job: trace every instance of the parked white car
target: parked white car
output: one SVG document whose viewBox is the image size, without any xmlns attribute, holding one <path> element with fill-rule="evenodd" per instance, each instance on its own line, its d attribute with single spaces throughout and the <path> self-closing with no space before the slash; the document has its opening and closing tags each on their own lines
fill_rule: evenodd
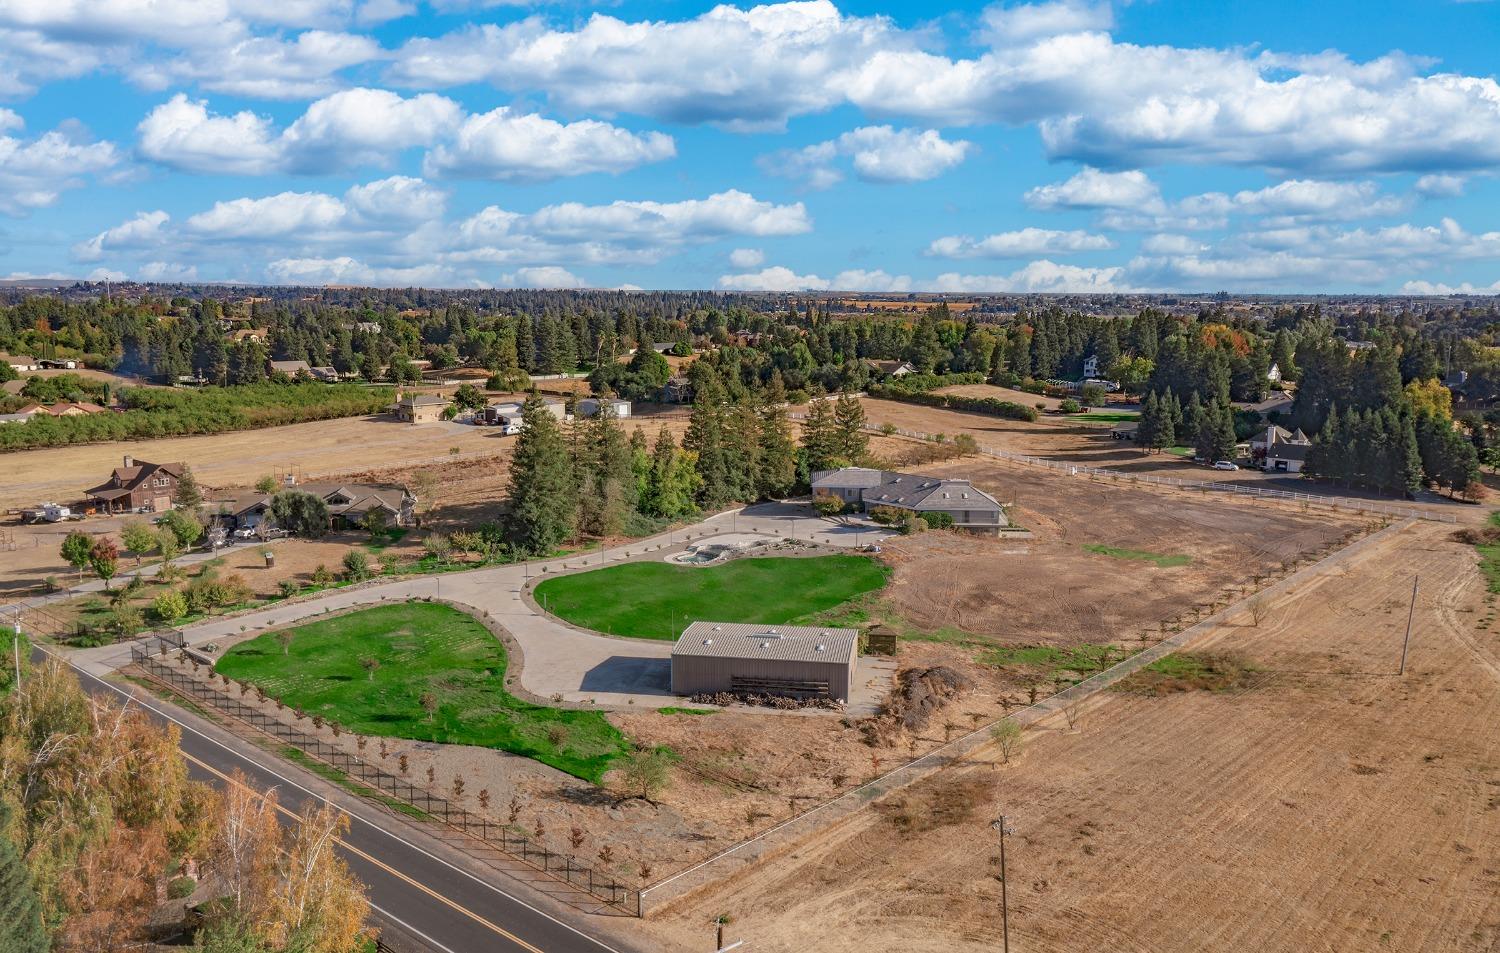
<svg viewBox="0 0 1500 953">
<path fill-rule="evenodd" d="M 236 539 L 251 539 L 257 537 L 257 530 L 253 527 L 247 527 L 236 529 L 233 534 Z"/>
<path fill-rule="evenodd" d="M 1219 460 L 1212 465 L 1214 469 L 1222 471 L 1236 471 L 1240 469 L 1237 464 L 1227 460 Z"/>
</svg>

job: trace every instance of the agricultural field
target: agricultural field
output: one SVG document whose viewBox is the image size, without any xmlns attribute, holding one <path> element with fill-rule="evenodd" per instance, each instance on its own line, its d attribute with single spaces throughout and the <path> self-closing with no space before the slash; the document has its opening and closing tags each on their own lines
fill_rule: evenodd
<svg viewBox="0 0 1500 953">
<path fill-rule="evenodd" d="M 823 555 L 803 557 L 767 557 L 734 559 L 722 565 L 698 567 L 676 566 L 661 562 L 636 562 L 549 579 L 536 586 L 533 596 L 553 614 L 583 628 L 621 636 L 676 640 L 687 621 L 707 619 L 726 622 L 789 623 L 833 608 L 884 585 L 889 572 L 883 564 L 865 556 Z"/>
<path fill-rule="evenodd" d="M 665 943 L 695 943 L 713 915 L 729 914 L 733 938 L 752 937 L 757 950 L 785 953 L 806 949 L 811 923 L 828 953 L 891 949 L 930 953 L 997 950 L 1000 943 L 998 857 L 991 822 L 1003 813 L 1014 830 L 1007 843 L 1011 939 L 1014 950 L 1204 953 L 1402 950 L 1411 953 L 1490 953 L 1500 942 L 1500 744 L 1491 728 L 1500 720 L 1500 638 L 1473 547 L 1451 542 L 1452 527 L 1418 524 L 1402 528 L 1273 599 L 1259 623 L 1243 614 L 1224 623 L 1186 660 L 1154 668 L 1177 689 L 1129 682 L 1086 705 L 1071 728 L 1061 717 L 1029 732 L 1009 764 L 992 751 L 956 765 L 746 872 L 690 897 L 647 925 Z M 1413 569 L 1422 571 L 1408 674 L 1396 677 Z"/>
</svg>

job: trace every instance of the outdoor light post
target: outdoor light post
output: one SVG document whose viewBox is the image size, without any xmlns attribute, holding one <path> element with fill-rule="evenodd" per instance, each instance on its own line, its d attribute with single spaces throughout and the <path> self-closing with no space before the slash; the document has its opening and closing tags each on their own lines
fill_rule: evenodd
<svg viewBox="0 0 1500 953">
<path fill-rule="evenodd" d="M 18 608 L 15 616 L 13 634 L 13 650 L 15 670 L 15 684 L 18 688 L 21 683 L 21 672 L 19 650 L 19 640 L 21 632 L 21 615 Z"/>
<path fill-rule="evenodd" d="M 1418 590 L 1419 576 L 1414 575 L 1411 602 L 1409 608 L 1409 613 L 1405 633 L 1398 675 L 1404 676 L 1407 661 L 1414 611 Z"/>
<path fill-rule="evenodd" d="M 1002 953 L 1009 953 L 1008 930 L 1008 892 L 1005 845 L 1005 838 L 1007 834 L 1015 833 L 1015 829 L 1007 826 L 1005 815 L 1001 815 L 998 821 L 991 824 L 999 833 L 1000 863 L 1001 870 L 1000 876 L 1002 899 Z"/>
</svg>

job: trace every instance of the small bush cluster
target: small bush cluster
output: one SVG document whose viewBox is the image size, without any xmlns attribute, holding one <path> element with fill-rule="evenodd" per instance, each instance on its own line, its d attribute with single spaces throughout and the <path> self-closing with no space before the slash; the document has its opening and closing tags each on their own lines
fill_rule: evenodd
<svg viewBox="0 0 1500 953">
<path fill-rule="evenodd" d="M 213 609 L 229 607 L 246 601 L 252 596 L 252 589 L 240 574 L 231 574 L 220 577 L 209 571 L 188 583 L 183 592 L 188 608 L 194 612 L 207 612 Z"/>
<path fill-rule="evenodd" d="M 833 700 L 825 697 L 811 697 L 803 698 L 755 693 L 719 692 L 715 693 L 702 693 L 692 696 L 689 700 L 694 703 L 722 706 L 729 706 L 737 703 L 783 710 L 792 710 L 814 708 L 836 710 L 841 706 Z"/>
</svg>

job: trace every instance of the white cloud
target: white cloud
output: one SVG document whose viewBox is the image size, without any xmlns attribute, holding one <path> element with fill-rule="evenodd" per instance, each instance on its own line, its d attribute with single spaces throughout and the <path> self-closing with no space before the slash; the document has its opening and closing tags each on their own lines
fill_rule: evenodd
<svg viewBox="0 0 1500 953">
<path fill-rule="evenodd" d="M 1020 230 L 995 234 L 976 240 L 968 236 L 947 236 L 936 239 L 929 246 L 926 253 L 931 256 L 959 259 L 986 258 L 1021 258 L 1045 254 L 1064 254 L 1113 249 L 1116 244 L 1106 236 L 1093 234 L 1080 230 L 1061 231 L 1028 227 Z"/>
<path fill-rule="evenodd" d="M 220 46 L 188 41 L 177 55 L 144 56 L 127 63 L 124 70 L 133 82 L 147 89 L 158 90 L 190 82 L 211 91 L 264 99 L 301 99 L 328 94 L 343 84 L 336 75 L 344 69 L 382 58 L 381 46 L 371 37 L 348 33 L 309 30 L 289 41 L 278 36 L 243 36 Z"/>
<path fill-rule="evenodd" d="M 764 263 L 765 257 L 763 250 L 750 248 L 736 248 L 729 254 L 729 262 L 733 267 L 744 270 L 756 268 Z"/>
<path fill-rule="evenodd" d="M 1290 180 L 1259 190 L 1243 190 L 1231 196 L 1224 193 L 1208 193 L 1183 199 L 1178 210 L 1190 216 L 1211 216 L 1232 213 L 1272 216 L 1288 221 L 1317 221 L 1346 220 L 1396 214 L 1407 209 L 1411 202 L 1401 197 L 1382 194 L 1375 182 L 1338 182 L 1311 180 Z"/>
<path fill-rule="evenodd" d="M 283 258 L 270 262 L 265 269 L 267 276 L 272 283 L 298 285 L 359 285 L 385 287 L 453 287 L 455 283 L 451 270 L 437 265 L 423 265 L 404 267 L 382 267 L 372 266 L 349 256 L 341 256 L 334 258 Z"/>
<path fill-rule="evenodd" d="M 586 287 L 586 283 L 582 279 L 560 266 L 538 266 L 520 268 L 515 273 L 503 275 L 500 284 L 522 288 L 565 289 Z"/>
<path fill-rule="evenodd" d="M 1004 5 L 997 3 L 987 8 L 982 15 L 982 37 L 995 46 L 1009 46 L 1056 35 L 1087 31 L 1108 31 L 1113 25 L 1113 13 L 1109 2 L 1085 3 L 1078 0 L 1057 0 L 1034 4 Z"/>
<path fill-rule="evenodd" d="M 189 217 L 185 227 L 199 234 L 217 239 L 251 239 L 259 241 L 291 235 L 326 230 L 342 224 L 347 212 L 346 206 L 337 198 L 321 193 L 287 191 L 260 199 L 243 198 L 217 202 L 208 210 Z"/>
<path fill-rule="evenodd" d="M 427 175 L 512 180 L 537 180 L 595 172 L 620 172 L 641 164 L 669 159 L 676 154 L 672 137 L 658 131 L 639 134 L 596 120 L 562 123 L 533 114 L 519 114 L 504 106 L 487 113 L 470 115 L 458 129 L 451 144 L 441 144 L 428 155 L 423 167 Z"/>
<path fill-rule="evenodd" d="M 95 176 L 113 169 L 121 162 L 119 152 L 111 142 L 84 142 L 78 129 L 66 125 L 29 140 L 0 134 L 0 213 L 15 216 L 27 215 L 31 210 L 54 205 L 64 191 L 82 187 L 87 176 Z M 9 110 L 5 125 L 15 128 L 20 118 Z"/>
<path fill-rule="evenodd" d="M 759 164 L 767 173 L 803 180 L 812 189 L 828 188 L 842 179 L 842 173 L 833 166 L 838 157 L 848 157 L 858 177 L 865 181 L 883 183 L 905 183 L 932 179 L 961 164 L 974 147 L 969 141 L 947 141 L 935 130 L 893 129 L 889 126 L 860 127 L 840 135 L 837 139 L 811 145 L 799 150 L 786 150 L 761 157 Z"/>
<path fill-rule="evenodd" d="M 164 211 L 159 210 L 138 214 L 133 218 L 119 225 L 101 232 L 93 238 L 74 247 L 72 254 L 81 261 L 94 261 L 100 259 L 106 251 L 113 251 L 148 247 L 159 244 L 164 236 L 163 227 L 171 217 Z"/>
<path fill-rule="evenodd" d="M 104 61 L 106 49 L 85 43 L 55 39 L 32 29 L 9 29 L 0 24 L 0 96 L 19 97 L 32 94 L 39 84 L 49 81 L 79 77 L 99 67 Z"/>
<path fill-rule="evenodd" d="M 137 126 L 140 152 L 144 157 L 184 170 L 212 174 L 262 174 L 274 170 L 281 162 L 281 145 L 273 139 L 270 120 L 245 110 L 230 116 L 209 114 L 206 102 L 190 100 L 185 94 L 179 93 L 155 108 Z"/>
<path fill-rule="evenodd" d="M 606 205 L 556 204 L 523 214 L 492 205 L 460 220 L 445 220 L 446 193 L 423 180 L 402 175 L 351 186 L 340 196 L 306 190 L 220 201 L 170 228 L 167 212 L 144 213 L 75 246 L 74 257 L 134 272 L 143 261 L 233 260 L 244 266 L 239 275 L 259 266 L 271 281 L 395 285 L 420 284 L 423 273 L 442 285 L 493 283 L 483 268 L 505 266 L 518 281 L 530 274 L 538 282 L 549 273 L 524 269 L 595 264 L 648 265 L 684 248 L 726 238 L 798 234 L 812 227 L 803 205 L 776 205 L 735 190 L 678 202 L 618 201 Z M 561 284 L 562 275 L 552 274 L 552 284 Z"/>
<path fill-rule="evenodd" d="M 189 282 L 197 279 L 197 270 L 196 266 L 157 261 L 147 263 L 140 268 L 137 274 L 141 280 L 155 282 Z"/>
<path fill-rule="evenodd" d="M 25 123 L 23 118 L 17 113 L 9 109 L 0 108 L 0 132 L 11 131 L 18 131 L 24 129 Z"/>
<path fill-rule="evenodd" d="M 720 289 L 753 292 L 769 292 L 823 290 L 829 289 L 829 282 L 813 274 L 799 275 L 784 266 L 771 266 L 757 272 L 719 276 L 717 284 Z"/>
<path fill-rule="evenodd" d="M 1123 282 L 1125 269 L 1121 267 L 1089 268 L 1060 264 L 1044 259 L 1030 263 L 1007 276 L 974 275 L 946 272 L 927 284 L 930 290 L 960 293 L 1105 293 L 1132 290 Z"/>
<path fill-rule="evenodd" d="M 1406 294 L 1444 296 L 1457 294 L 1480 295 L 1500 294 L 1500 280 L 1488 286 L 1475 286 L 1467 281 L 1456 285 L 1429 282 L 1424 280 L 1414 280 L 1403 283 L 1402 290 Z"/>
<path fill-rule="evenodd" d="M 1437 198 L 1456 197 L 1463 194 L 1466 184 L 1466 177 L 1458 175 L 1436 174 L 1428 174 L 1420 177 L 1416 182 L 1414 188 L 1417 193 L 1428 198 Z"/>
<path fill-rule="evenodd" d="M 909 292 L 913 285 L 913 279 L 907 275 L 892 275 L 882 270 L 846 270 L 836 275 L 829 284 L 830 289 L 835 290 L 877 292 Z"/>
<path fill-rule="evenodd" d="M 180 93 L 151 111 L 138 127 L 141 154 L 163 164 L 191 172 L 263 175 L 282 172 L 320 174 L 361 166 L 387 166 L 405 149 L 435 146 L 427 155 L 424 170 L 430 176 L 479 177 L 509 180 L 533 180 L 598 171 L 621 171 L 643 162 L 659 161 L 676 154 L 672 137 L 656 131 L 639 135 L 593 119 L 564 124 L 532 114 L 517 114 L 504 106 L 485 114 L 465 116 L 458 102 L 430 93 L 406 97 L 381 89 L 353 88 L 316 100 L 283 131 L 277 131 L 269 119 L 245 110 L 230 116 L 211 113 L 205 101 L 195 101 Z"/>
<path fill-rule="evenodd" d="M 1188 236 L 1172 234 L 1158 234 L 1145 237 L 1140 244 L 1140 248 L 1143 253 L 1155 255 L 1194 255 L 1208 250 L 1208 246 L 1199 241 Z"/>
<path fill-rule="evenodd" d="M 1147 212 L 1160 212 L 1164 207 L 1158 186 L 1142 171 L 1106 172 L 1087 166 L 1066 181 L 1031 188 L 1024 196 L 1027 205 L 1038 210 L 1097 209 L 1119 209 Z"/>
<path fill-rule="evenodd" d="M 828 0 L 758 5 L 744 11 L 725 3 L 689 20 L 628 22 L 596 12 L 577 30 L 553 29 L 537 16 L 504 25 L 472 25 L 438 38 L 413 38 L 399 49 L 391 75 L 402 84 L 427 88 L 488 82 L 509 90 L 538 89 L 569 110 L 610 113 L 629 112 L 677 122 L 713 122 L 739 129 L 780 127 L 788 117 L 827 109 L 842 100 L 839 78 L 880 51 L 914 49 L 916 42 L 883 17 L 847 17 Z"/>
<path fill-rule="evenodd" d="M 359 6 L 354 18 L 356 23 L 363 26 L 374 25 L 410 16 L 416 13 L 416 4 L 405 0 L 365 0 Z"/>
</svg>

